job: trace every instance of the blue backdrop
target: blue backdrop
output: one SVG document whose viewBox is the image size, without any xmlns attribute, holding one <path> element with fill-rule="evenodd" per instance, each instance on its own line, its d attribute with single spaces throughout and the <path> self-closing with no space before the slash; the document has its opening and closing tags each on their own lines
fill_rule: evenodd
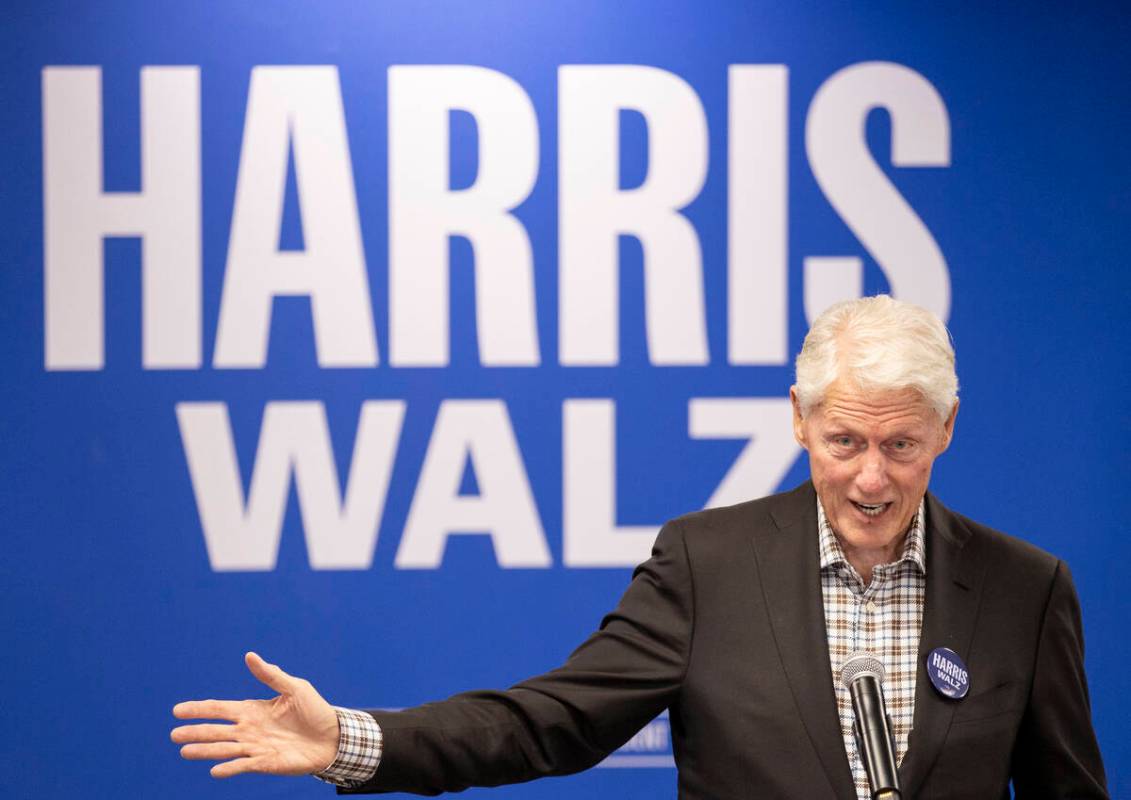
<svg viewBox="0 0 1131 800">
<path fill-rule="evenodd" d="M 708 504 L 795 485 L 807 476 L 805 459 L 782 433 L 781 414 L 809 313 L 838 296 L 886 290 L 945 312 L 957 345 L 962 404 L 953 448 L 937 463 L 932 488 L 952 508 L 1053 551 L 1072 566 L 1083 606 L 1094 717 L 1114 797 L 1131 794 L 1126 632 L 1128 421 L 1129 164 L 1128 15 L 1116 5 L 916 8 L 857 4 L 495 3 L 43 3 L 0 11 L 0 253 L 2 589 L 3 717 L 0 781 L 3 796 L 308 797 L 330 792 L 312 780 L 248 777 L 218 784 L 168 742 L 172 705 L 183 698 L 265 696 L 240 661 L 249 648 L 307 678 L 339 705 L 400 707 L 475 687 L 504 685 L 557 664 L 615 602 L 661 521 Z M 601 769 L 493 792 L 491 797 L 674 797 L 676 783 L 663 719 Z"/>
</svg>

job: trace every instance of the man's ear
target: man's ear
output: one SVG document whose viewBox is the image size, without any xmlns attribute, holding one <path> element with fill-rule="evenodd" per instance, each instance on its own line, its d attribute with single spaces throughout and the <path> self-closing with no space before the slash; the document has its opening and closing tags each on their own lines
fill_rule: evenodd
<svg viewBox="0 0 1131 800">
<path fill-rule="evenodd" d="M 790 391 L 790 399 L 793 413 L 792 417 L 794 437 L 797 442 L 803 449 L 808 450 L 807 438 L 798 395 L 796 386 L 791 386 Z"/>
<path fill-rule="evenodd" d="M 944 430 L 943 437 L 939 452 L 940 454 L 948 448 L 953 436 L 954 428 L 959 405 L 958 399 L 956 397 L 954 405 L 950 413 L 943 426 Z"/>
</svg>

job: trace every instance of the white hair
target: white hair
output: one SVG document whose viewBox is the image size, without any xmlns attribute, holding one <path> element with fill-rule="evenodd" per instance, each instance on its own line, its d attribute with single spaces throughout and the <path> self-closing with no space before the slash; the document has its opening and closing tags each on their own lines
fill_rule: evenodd
<svg viewBox="0 0 1131 800">
<path fill-rule="evenodd" d="M 803 416 L 821 402 L 829 386 L 839 377 L 844 377 L 864 391 L 885 391 L 912 388 L 918 390 L 945 422 L 957 402 L 958 381 L 955 369 L 955 356 L 949 333 L 939 318 L 926 309 L 882 295 L 835 303 L 813 322 L 796 361 L 796 391 Z"/>
</svg>

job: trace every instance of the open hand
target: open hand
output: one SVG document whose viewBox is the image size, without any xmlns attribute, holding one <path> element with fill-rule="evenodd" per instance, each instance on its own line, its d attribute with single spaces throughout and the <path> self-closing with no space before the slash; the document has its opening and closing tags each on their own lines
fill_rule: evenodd
<svg viewBox="0 0 1131 800">
<path fill-rule="evenodd" d="M 286 775 L 302 775 L 322 771 L 334 761 L 337 751 L 339 733 L 336 713 L 307 680 L 291 676 L 275 665 L 266 662 L 253 651 L 244 656 L 248 668 L 257 679 L 279 693 L 273 699 L 236 701 L 204 700 L 178 703 L 173 709 L 174 716 L 180 719 L 224 720 L 231 724 L 204 723 L 179 726 L 171 731 L 171 740 L 182 745 L 181 754 L 185 759 L 221 761 L 210 769 L 212 777 L 223 778 L 246 772 Z"/>
</svg>

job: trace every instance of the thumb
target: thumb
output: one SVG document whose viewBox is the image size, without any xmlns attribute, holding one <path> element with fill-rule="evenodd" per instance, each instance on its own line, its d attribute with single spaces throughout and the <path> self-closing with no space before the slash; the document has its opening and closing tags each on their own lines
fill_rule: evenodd
<svg viewBox="0 0 1131 800">
<path fill-rule="evenodd" d="M 293 683 L 295 679 L 276 665 L 267 663 L 256 652 L 248 652 L 245 656 L 245 662 L 248 668 L 255 678 L 280 694 L 287 693 L 293 689 Z"/>
</svg>

